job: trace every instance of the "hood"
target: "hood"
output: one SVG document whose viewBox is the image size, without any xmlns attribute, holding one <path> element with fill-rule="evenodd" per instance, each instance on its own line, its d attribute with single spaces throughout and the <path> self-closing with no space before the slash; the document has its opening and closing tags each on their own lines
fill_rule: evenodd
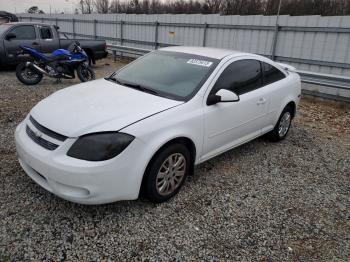
<svg viewBox="0 0 350 262">
<path fill-rule="evenodd" d="M 60 134 L 70 137 L 75 137 L 90 133 L 108 131 L 117 131 L 137 121 L 183 103 L 183 102 L 160 97 L 117 84 L 103 79 L 80 84 L 63 89 L 51 95 L 40 102 L 32 109 L 30 113 L 35 120 L 45 127 Z"/>
</svg>

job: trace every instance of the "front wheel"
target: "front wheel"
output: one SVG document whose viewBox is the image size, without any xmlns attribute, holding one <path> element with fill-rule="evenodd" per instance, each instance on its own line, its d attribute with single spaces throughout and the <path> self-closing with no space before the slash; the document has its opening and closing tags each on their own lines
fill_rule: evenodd
<svg viewBox="0 0 350 262">
<path fill-rule="evenodd" d="M 79 78 L 81 82 L 85 82 L 90 81 L 95 79 L 95 74 L 93 70 L 89 67 L 85 65 L 79 65 L 78 69 L 77 67 L 77 72 L 78 78 Z"/>
<path fill-rule="evenodd" d="M 191 157 L 188 149 L 183 144 L 172 144 L 157 153 L 150 163 L 145 174 L 143 188 L 147 198 L 152 202 L 159 203 L 166 201 L 178 193 L 182 186 L 189 172 Z"/>
<path fill-rule="evenodd" d="M 26 66 L 26 62 L 19 64 L 16 69 L 16 75 L 19 81 L 27 85 L 35 85 L 39 83 L 42 80 L 43 76 L 42 74 L 34 71 Z"/>
</svg>

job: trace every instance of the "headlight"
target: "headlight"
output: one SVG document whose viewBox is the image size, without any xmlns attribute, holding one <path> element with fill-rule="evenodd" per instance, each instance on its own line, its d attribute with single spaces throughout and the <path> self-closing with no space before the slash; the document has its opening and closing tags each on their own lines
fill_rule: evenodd
<svg viewBox="0 0 350 262">
<path fill-rule="evenodd" d="M 118 155 L 134 140 L 133 136 L 124 133 L 110 132 L 106 132 L 104 133 L 97 133 L 85 135 L 80 137 L 71 147 L 67 153 L 67 155 L 76 158 L 84 160 L 93 161 L 102 161 L 110 159 Z"/>
</svg>

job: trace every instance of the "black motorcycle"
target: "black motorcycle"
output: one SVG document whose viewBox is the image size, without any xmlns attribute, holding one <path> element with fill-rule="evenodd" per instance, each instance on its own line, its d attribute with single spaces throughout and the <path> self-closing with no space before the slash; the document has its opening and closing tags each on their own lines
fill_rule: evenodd
<svg viewBox="0 0 350 262">
<path fill-rule="evenodd" d="M 75 79 L 75 71 L 77 71 L 78 78 L 83 82 L 89 81 L 95 79 L 95 74 L 89 66 L 88 57 L 84 50 L 80 46 L 79 42 L 74 42 L 68 50 L 62 49 L 55 50 L 49 57 L 32 48 L 25 46 L 19 46 L 23 50 L 19 53 L 26 53 L 30 55 L 34 61 L 33 62 L 29 61 L 19 64 L 16 69 L 16 76 L 21 82 L 27 85 L 34 85 L 39 83 L 42 79 L 44 75 L 60 80 L 61 79 Z"/>
</svg>

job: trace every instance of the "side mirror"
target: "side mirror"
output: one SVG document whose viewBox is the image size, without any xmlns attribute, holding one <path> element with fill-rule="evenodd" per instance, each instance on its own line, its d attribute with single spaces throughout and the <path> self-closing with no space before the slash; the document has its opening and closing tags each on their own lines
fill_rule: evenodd
<svg viewBox="0 0 350 262">
<path fill-rule="evenodd" d="M 12 39 L 16 38 L 16 35 L 13 33 L 8 33 L 5 38 L 6 40 L 10 41 Z"/>
<path fill-rule="evenodd" d="M 213 105 L 222 102 L 236 102 L 240 100 L 238 95 L 235 93 L 229 90 L 225 89 L 221 89 L 217 91 L 216 94 L 212 94 L 208 96 L 207 105 Z"/>
</svg>

